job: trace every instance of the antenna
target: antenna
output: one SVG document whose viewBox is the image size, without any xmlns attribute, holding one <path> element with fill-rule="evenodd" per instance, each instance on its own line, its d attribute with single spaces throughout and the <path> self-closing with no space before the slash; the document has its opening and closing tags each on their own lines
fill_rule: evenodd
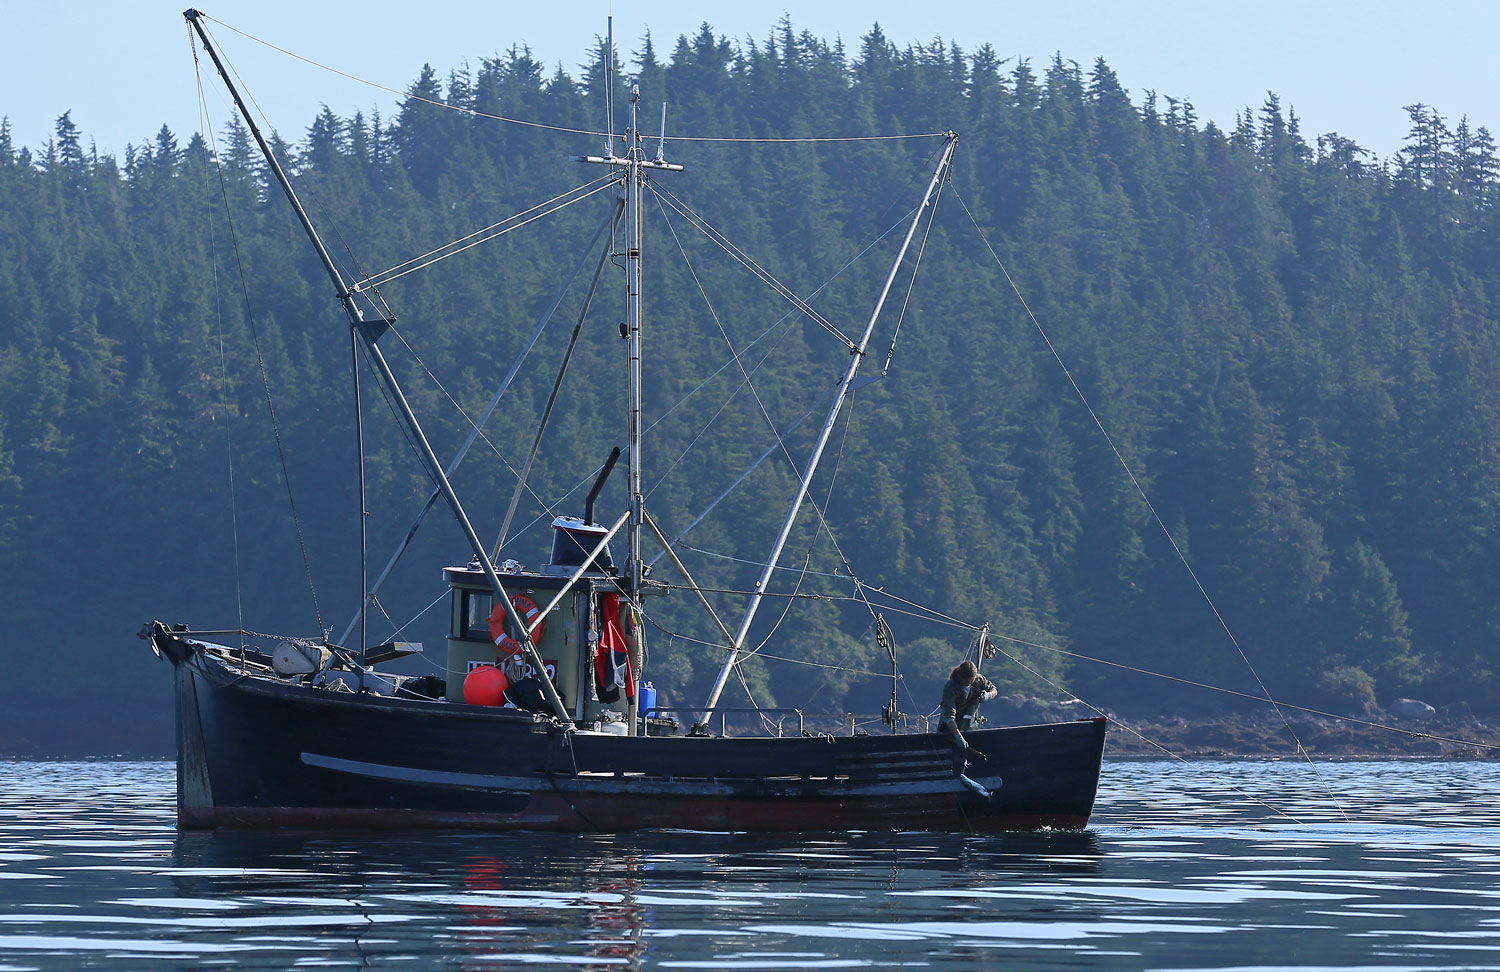
<svg viewBox="0 0 1500 972">
<path fill-rule="evenodd" d="M 606 142 L 604 156 L 611 159 L 614 155 L 613 148 L 614 126 L 613 71 L 613 60 L 612 15 L 607 20 L 607 41 L 605 73 L 606 115 Z"/>
<path fill-rule="evenodd" d="M 658 163 L 664 162 L 665 133 L 667 103 L 663 101 L 659 144 L 654 161 Z"/>
</svg>

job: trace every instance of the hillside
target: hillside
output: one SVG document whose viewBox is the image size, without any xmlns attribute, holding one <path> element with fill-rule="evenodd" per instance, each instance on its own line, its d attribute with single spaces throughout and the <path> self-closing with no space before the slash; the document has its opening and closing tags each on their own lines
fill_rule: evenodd
<svg viewBox="0 0 1500 972">
<path fill-rule="evenodd" d="M 672 99 L 671 134 L 778 139 L 961 132 L 956 175 L 940 206 L 886 377 L 861 390 L 815 488 L 828 530 L 809 518 L 788 548 L 785 591 L 826 596 L 765 613 L 751 640 L 777 633 L 736 690 L 767 704 L 875 712 L 889 694 L 889 663 L 847 573 L 944 614 L 888 612 L 904 677 L 903 709 L 925 710 L 977 625 L 988 621 L 1006 653 L 988 668 L 1007 690 L 1056 700 L 1072 692 L 1103 708 L 1189 715 L 1255 708 L 1258 694 L 1351 713 L 1404 695 L 1491 714 L 1500 684 L 1500 356 L 1500 176 L 1489 131 L 1415 105 L 1407 148 L 1380 161 L 1342 135 L 1306 136 L 1275 95 L 1229 130 L 1200 122 L 1190 103 L 1153 97 L 1135 105 L 1106 63 L 1002 64 L 990 48 L 894 44 L 874 30 L 851 52 L 786 27 L 761 46 L 738 48 L 705 29 L 661 57 L 648 43 L 625 69 L 650 103 Z M 241 126 L 218 116 L 207 136 L 166 131 L 121 159 L 91 153 L 67 114 L 46 147 L 17 147 L 0 126 L 0 609 L 16 683 L 0 717 L 0 752 L 163 752 L 169 744 L 168 670 L 131 636 L 148 619 L 299 634 L 343 629 L 360 598 L 349 339 L 325 279 Z M 494 120 L 495 114 L 581 130 L 598 127 L 603 55 L 576 79 L 515 52 L 445 76 L 424 68 L 397 118 L 321 116 L 276 140 L 314 216 L 353 277 L 395 264 L 594 178 L 566 157 L 598 150 L 597 140 Z M 773 439 L 763 407 L 796 455 L 812 434 L 796 420 L 821 400 L 842 363 L 839 348 L 662 205 L 649 213 L 648 502 L 669 531 L 687 526 Z M 839 322 L 869 313 L 891 242 L 850 264 L 918 199 L 936 139 L 851 142 L 668 142 L 669 157 L 689 167 L 665 187 L 777 275 Z M 455 451 L 608 208 L 599 198 L 385 287 L 400 338 L 386 341 L 441 456 Z M 615 331 L 620 274 L 607 271 L 517 522 L 582 508 L 580 487 L 622 436 L 623 360 Z M 458 477 L 486 534 L 500 521 L 582 299 L 574 290 Z M 691 535 L 683 553 L 702 586 L 740 592 L 755 580 L 744 541 L 774 535 L 793 471 L 770 461 Z M 445 619 L 438 568 L 469 556 L 449 517 L 433 517 L 380 594 L 375 639 L 400 629 L 440 657 Z M 431 489 L 365 377 L 372 564 L 383 564 Z M 722 653 L 698 644 L 713 632 L 680 594 L 654 611 L 650 677 L 672 700 L 701 698 Z M 545 541 L 535 524 L 506 553 L 535 563 Z M 748 395 L 725 339 L 756 366 Z M 620 508 L 618 476 L 600 508 Z"/>
</svg>

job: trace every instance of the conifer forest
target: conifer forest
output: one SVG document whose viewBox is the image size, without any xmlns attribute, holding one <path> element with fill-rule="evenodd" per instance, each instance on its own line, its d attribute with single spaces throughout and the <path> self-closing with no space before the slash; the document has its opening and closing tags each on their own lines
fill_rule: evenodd
<svg viewBox="0 0 1500 972">
<path fill-rule="evenodd" d="M 796 139 L 959 132 L 955 171 L 920 242 L 921 272 L 897 285 L 789 544 L 763 610 L 728 701 L 874 714 L 890 698 L 892 658 L 875 636 L 872 603 L 892 630 L 901 710 L 924 714 L 982 623 L 1003 651 L 984 666 L 1004 694 L 1084 702 L 1112 713 L 1195 714 L 1261 707 L 1260 695 L 1340 713 L 1364 713 L 1403 696 L 1495 713 L 1500 666 L 1500 167 L 1488 129 L 1415 103 L 1404 148 L 1380 159 L 1343 134 L 1305 132 L 1278 95 L 1261 93 L 1228 127 L 1104 63 L 1003 61 L 990 47 L 894 43 L 875 28 L 847 50 L 783 23 L 759 43 L 731 43 L 706 26 L 665 49 L 644 38 L 620 55 L 617 120 L 638 83 L 647 135 L 668 101 L 666 157 L 687 171 L 660 174 L 645 213 L 646 504 L 723 615 L 738 620 L 849 352 L 691 224 L 692 211 L 848 335 L 862 329 L 942 143 L 939 136 L 863 141 Z M 161 131 L 151 143 L 103 155 L 64 113 L 44 146 L 18 146 L 0 125 L 0 608 L 11 686 L 0 712 L 0 754 L 165 754 L 171 747 L 170 669 L 133 636 L 147 620 L 303 636 L 343 632 L 361 601 L 354 374 L 361 378 L 370 573 L 380 571 L 433 490 L 350 337 L 328 280 L 245 129 L 214 94 L 204 132 Z M 601 176 L 568 157 L 600 152 L 603 121 L 606 47 L 596 43 L 575 76 L 515 49 L 457 70 L 422 68 L 397 112 L 275 120 L 274 146 L 349 280 L 396 265 Z M 457 451 L 610 209 L 609 191 L 381 287 L 397 323 L 381 341 L 440 457 Z M 541 562 L 553 514 L 579 515 L 597 470 L 625 434 L 624 272 L 608 258 L 589 304 L 594 251 L 454 477 L 482 538 L 498 532 L 576 323 L 580 335 L 500 559 Z M 471 556 L 451 516 L 437 506 L 371 602 L 369 641 L 422 640 L 410 672 L 441 665 L 449 612 L 440 568 Z M 648 603 L 649 678 L 673 704 L 701 702 L 725 655 L 693 595 L 680 589 Z M 624 476 L 616 472 L 598 502 L 601 522 L 624 511 Z M 680 580 L 663 558 L 652 577 Z"/>
</svg>

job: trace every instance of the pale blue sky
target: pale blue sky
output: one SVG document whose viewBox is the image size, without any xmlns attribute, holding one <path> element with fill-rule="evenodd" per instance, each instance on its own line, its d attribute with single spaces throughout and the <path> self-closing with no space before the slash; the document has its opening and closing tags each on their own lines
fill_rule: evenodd
<svg viewBox="0 0 1500 972">
<path fill-rule="evenodd" d="M 1269 88 L 1300 116 L 1306 136 L 1334 130 L 1387 157 L 1399 147 L 1408 124 L 1402 106 L 1420 101 L 1434 106 L 1454 125 L 1467 113 L 1473 125 L 1500 129 L 1500 67 L 1494 52 L 1500 32 L 1500 0 L 1259 0 L 1255 3 L 1170 0 L 1012 2 L 1008 0 L 804 0 L 716 5 L 675 0 L 555 0 L 527 3 L 442 2 L 397 4 L 365 0 L 202 0 L 201 9 L 215 19 L 356 75 L 403 89 L 427 61 L 440 71 L 525 43 L 549 69 L 560 61 L 572 75 L 611 12 L 618 42 L 628 58 L 648 28 L 664 56 L 680 33 L 694 32 L 705 19 L 730 39 L 765 38 L 783 14 L 820 37 L 841 37 L 852 51 L 875 21 L 900 46 L 940 36 L 969 50 L 990 42 L 1001 56 L 1028 57 L 1040 68 L 1056 53 L 1087 66 L 1102 54 L 1139 105 L 1144 89 L 1193 100 L 1201 118 L 1229 126 L 1239 108 L 1260 106 Z M 77 0 L 71 3 L 0 0 L 5 30 L 0 43 L 0 115 L 8 116 L 16 144 L 38 147 L 51 135 L 56 117 L 66 110 L 101 150 L 122 154 L 126 142 L 145 143 L 164 122 L 182 137 L 198 128 L 197 100 L 181 0 Z M 395 96 L 312 69 L 215 26 L 215 34 L 270 121 L 287 137 L 300 137 L 322 102 L 341 115 L 376 106 L 389 115 Z M 647 100 L 671 100 L 671 92 L 650 92 Z M 223 123 L 222 101 L 215 100 L 215 124 Z"/>
</svg>

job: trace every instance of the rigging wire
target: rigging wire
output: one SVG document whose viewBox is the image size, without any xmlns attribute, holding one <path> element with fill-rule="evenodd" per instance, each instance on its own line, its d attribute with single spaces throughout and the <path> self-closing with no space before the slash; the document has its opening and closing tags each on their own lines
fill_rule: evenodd
<svg viewBox="0 0 1500 972">
<path fill-rule="evenodd" d="M 661 193 L 654 193 L 660 210 L 681 256 L 709 312 L 731 352 L 743 378 L 742 387 L 748 387 L 755 402 L 793 471 L 800 478 L 801 474 L 774 422 L 771 418 L 738 352 L 735 348 L 682 245 L 676 230 L 661 204 Z M 849 427 L 852 422 L 853 402 L 849 414 L 844 417 L 844 428 L 839 451 L 829 478 L 828 493 L 821 507 L 815 502 L 811 504 L 817 513 L 822 529 L 813 533 L 794 591 L 799 591 L 804 580 L 820 533 L 826 531 L 846 568 L 852 570 L 826 519 L 826 509 L 832 498 L 832 489 L 843 455 Z M 737 655 L 752 655 L 767 643 L 785 620 L 792 604 L 789 599 L 781 615 L 755 649 L 748 652 L 739 651 Z"/>
<path fill-rule="evenodd" d="M 774 599 L 779 598 L 829 601 L 848 600 L 851 598 L 831 595 L 789 592 L 764 592 L 764 597 Z M 667 584 L 666 588 L 670 590 L 695 590 L 707 593 L 718 593 L 747 596 L 754 596 L 757 592 L 750 590 L 745 590 L 729 588 L 717 588 L 700 586 L 692 587 L 687 585 Z M 781 567 L 782 570 L 797 570 L 801 573 L 810 573 L 794 567 Z M 815 575 L 820 572 L 810 572 Z"/>
<path fill-rule="evenodd" d="M 914 206 L 895 221 L 885 230 L 872 239 L 809 295 L 809 300 L 816 298 L 827 289 L 845 272 L 888 236 L 902 226 L 916 210 Z M 767 458 L 777 449 L 774 443 L 684 528 L 677 535 L 671 543 L 675 546 Z M 736 361 L 732 356 L 665 412 L 648 427 L 648 432 L 688 402 Z M 653 493 L 686 457 L 688 451 L 707 431 L 733 398 L 743 388 L 743 384 L 734 390 L 652 488 Z M 798 311 L 794 309 L 787 312 L 747 343 L 743 351 L 749 350 L 789 320 Z M 787 429 L 788 433 L 797 427 L 811 415 L 821 401 L 825 401 L 837 388 L 836 383 Z M 751 370 L 752 375 L 757 373 L 781 342 L 780 337 Z M 661 553 L 649 562 L 653 565 L 665 554 Z M 856 381 L 866 383 L 877 379 L 867 377 Z"/>
<path fill-rule="evenodd" d="M 279 461 L 306 577 L 309 585 L 319 632 L 326 632 L 301 521 L 297 509 L 271 390 L 263 351 L 235 229 L 222 165 L 215 147 L 214 156 L 220 191 L 243 295 L 247 320 L 251 329 L 261 379 Z M 202 92 L 201 66 L 194 41 L 192 49 L 199 88 Z M 210 128 L 211 146 L 216 146 Z"/>
<path fill-rule="evenodd" d="M 420 96 L 351 74 L 281 47 L 229 24 L 204 14 L 203 19 L 211 21 L 256 43 L 317 68 L 397 96 L 474 117 L 555 132 L 605 138 L 613 138 L 611 134 L 599 131 L 565 127 L 499 115 Z M 667 141 L 739 143 L 798 143 L 888 141 L 946 137 L 946 132 L 884 135 L 812 137 L 796 138 L 691 136 L 666 136 L 659 134 L 643 134 L 643 140 L 663 138 Z"/>
<path fill-rule="evenodd" d="M 743 379 L 742 387 L 748 387 L 757 406 L 780 447 L 800 485 L 802 473 L 770 415 L 753 383 L 750 375 L 746 370 L 740 354 L 735 348 L 708 296 L 695 269 L 688 257 L 673 224 L 661 206 L 663 194 L 670 196 L 665 190 L 657 191 L 651 183 L 647 183 L 657 200 L 663 217 L 677 245 L 679 252 L 693 279 L 720 333 L 730 350 L 734 363 L 739 369 Z M 826 533 L 833 544 L 841 561 L 852 576 L 853 571 L 848 558 L 844 554 L 826 517 L 827 500 L 822 508 L 816 503 L 811 504 L 817 514 L 821 530 Z M 692 222 L 692 218 L 675 205 L 671 207 Z M 849 416 L 845 416 L 845 436 L 847 436 L 848 424 L 851 420 Z M 721 247 L 726 243 L 732 248 L 733 244 L 725 240 Z M 843 447 L 841 443 L 840 452 L 840 462 L 842 457 Z M 726 252 L 731 252 L 726 246 Z M 851 388 L 851 395 L 855 389 Z M 758 566 L 765 567 L 764 563 Z M 805 303 L 799 305 L 806 307 Z"/>
<path fill-rule="evenodd" d="M 707 418 L 645 494 L 648 499 L 667 482 L 670 477 L 686 459 L 696 445 L 710 430 L 748 383 L 743 381 L 727 395 L 712 415 Z M 680 534 L 679 538 L 693 527 L 764 461 L 777 448 L 774 444 L 754 462 Z M 786 331 L 750 370 L 751 375 L 757 373 L 786 336 Z M 797 428 L 811 414 L 816 405 L 827 398 L 826 393 L 787 429 L 788 433 Z M 649 563 L 654 564 L 663 553 Z"/>
<path fill-rule="evenodd" d="M 737 246 L 668 190 L 648 181 L 646 185 L 660 201 L 666 200 L 666 204 L 773 290 L 834 336 L 852 352 L 858 351 L 858 347 L 849 337 Z"/>
<path fill-rule="evenodd" d="M 614 185 L 615 179 L 612 174 L 568 190 L 519 213 L 514 214 L 472 233 L 387 269 L 366 277 L 351 288 L 353 293 L 385 284 L 411 273 L 427 268 L 458 254 L 491 241 L 608 189 Z M 517 220 L 522 220 L 514 225 L 505 225 Z"/>
<path fill-rule="evenodd" d="M 787 598 L 781 614 L 775 621 L 767 633 L 753 649 L 738 651 L 738 659 L 753 657 L 768 643 L 788 616 L 795 600 L 794 598 Z M 815 534 L 804 557 L 803 568 L 799 574 L 792 594 L 798 594 L 806 578 L 806 569 L 810 561 L 817 538 Z M 736 668 L 740 662 L 736 660 Z"/>
<path fill-rule="evenodd" d="M 1233 697 L 1264 703 L 1278 704 L 1282 707 L 1359 726 L 1393 732 L 1411 737 L 1464 745 L 1478 749 L 1500 752 L 1500 745 L 1428 733 L 1350 716 L 1341 715 L 1312 707 L 1300 705 L 1206 683 L 1046 645 L 1033 643 L 992 633 L 993 637 L 1017 645 L 1046 651 L 1081 660 L 1138 674 L 1145 675 Z"/>
<path fill-rule="evenodd" d="M 768 715 L 761 711 L 761 706 L 755 699 L 742 669 L 736 665 L 735 673 L 746 696 L 761 722 L 762 727 L 768 734 L 777 728 L 771 721 Z"/>
<path fill-rule="evenodd" d="M 880 376 L 884 377 L 888 374 L 893 359 L 902 325 L 913 293 L 922 260 L 935 220 L 943 191 L 951 180 L 952 176 L 950 168 L 942 182 L 938 187 L 917 253 L 900 312 L 897 319 L 886 359 Z"/>
<path fill-rule="evenodd" d="M 393 322 L 389 327 L 389 331 L 396 335 L 413 359 L 469 426 L 477 432 L 479 439 L 485 443 L 500 461 L 520 481 L 521 474 L 500 451 L 426 363 Z M 544 516 L 556 515 L 554 511 L 547 507 L 546 501 L 528 485 L 525 490 L 546 509 Z M 429 478 L 437 485 L 436 476 L 429 472 Z"/>
<path fill-rule="evenodd" d="M 765 450 L 734 480 L 727 486 L 685 527 L 677 535 L 670 543 L 674 547 L 680 544 L 688 549 L 697 550 L 697 548 L 683 542 L 683 538 L 712 513 L 714 509 L 730 495 L 782 444 L 779 437 L 774 443 Z M 787 434 L 799 427 L 813 412 L 819 405 L 828 400 L 837 388 L 836 384 L 820 398 L 816 400 L 802 415 L 787 428 Z M 664 555 L 664 551 L 649 562 L 653 565 Z M 746 560 L 743 563 L 764 567 L 764 564 Z M 685 453 L 672 465 L 673 469 L 686 457 Z M 789 569 L 778 566 L 776 569 Z M 724 408 L 729 404 L 726 400 Z M 724 411 L 722 406 L 720 412 Z"/>
<path fill-rule="evenodd" d="M 890 679 L 889 673 L 829 664 L 770 654 L 763 651 L 757 651 L 754 657 L 774 660 L 807 667 L 833 670 L 851 674 L 864 675 L 884 679 Z M 704 640 L 666 627 L 655 617 L 651 615 L 648 619 L 651 626 L 674 641 L 679 640 L 688 643 L 721 650 L 725 649 L 723 643 Z M 905 684 L 904 675 L 901 680 Z M 667 645 L 670 649 L 671 640 Z"/>
<path fill-rule="evenodd" d="M 883 240 L 902 225 L 906 219 L 910 217 L 915 208 L 900 217 L 883 231 L 872 239 L 857 253 L 848 260 L 815 290 L 810 294 L 810 299 L 815 298 L 829 287 L 844 273 Z M 649 433 L 698 394 L 715 378 L 736 362 L 732 355 L 731 358 L 723 363 L 675 404 L 670 407 L 644 430 Z M 544 509 L 543 513 L 537 516 L 527 523 L 521 532 L 523 533 L 552 515 L 552 509 L 560 505 L 562 501 L 588 484 L 599 471 L 596 467 L 592 472 L 578 482 L 571 488 L 561 495 L 555 498 L 550 504 L 538 497 Z M 747 350 L 765 339 L 781 325 L 790 320 L 796 310 L 786 312 L 780 319 L 770 325 L 748 343 L 743 350 Z M 393 320 L 395 316 L 389 309 L 378 289 L 374 289 L 359 294 L 369 300 L 369 293 L 373 292 L 379 299 L 384 310 L 377 308 L 377 314 L 384 319 Z M 724 496 L 728 493 L 727 489 L 725 494 L 720 496 L 715 502 L 678 535 L 678 540 L 701 521 Z M 758 372 L 761 366 L 768 358 L 777 345 L 773 345 L 752 370 L 752 373 Z M 387 564 L 385 569 L 377 580 L 375 585 L 377 589 L 394 564 L 394 560 L 391 564 Z M 496 456 L 504 460 L 497 447 L 486 436 L 485 443 Z M 402 545 L 403 550 L 412 537 L 410 531 Z M 475 426 L 473 435 L 483 437 L 483 433 Z M 774 451 L 774 445 L 755 465 L 770 455 L 770 451 Z M 678 463 L 674 463 L 674 467 L 680 462 L 682 457 L 679 457 Z M 752 466 L 745 475 L 754 470 Z M 409 445 L 416 448 L 409 440 Z M 496 404 L 492 401 L 491 408 Z M 476 425 L 471 421 L 471 426 Z M 792 569 L 790 568 L 777 568 L 781 569 Z M 864 379 L 867 381 L 875 379 Z M 724 405 L 720 409 L 721 413 Z M 741 480 L 745 477 L 741 475 Z"/>
<path fill-rule="evenodd" d="M 490 559 L 497 559 L 504 545 L 523 491 L 522 487 L 532 468 L 574 352 L 576 348 L 589 311 L 592 307 L 602 273 L 613 246 L 612 242 L 600 249 L 599 259 L 558 368 L 548 400 L 539 421 L 532 445 L 520 475 L 521 480 L 513 492 Z M 607 227 L 613 235 L 626 208 L 622 200 L 596 234 L 590 248 L 598 241 Z M 585 264 L 581 259 L 564 288 L 570 287 L 574 277 Z M 552 307 L 561 303 L 561 293 Z M 519 359 L 511 372 L 518 370 L 520 363 Z M 543 322 L 552 316 L 550 310 Z"/>
<path fill-rule="evenodd" d="M 230 512 L 237 620 L 238 627 L 244 630 L 244 618 L 241 559 L 238 528 L 237 493 L 234 472 L 233 421 L 230 415 L 229 391 L 230 387 L 224 331 L 222 288 L 218 271 L 217 245 L 212 206 L 206 208 L 208 246 L 215 299 L 221 386 L 220 403 L 224 418 Z M 211 118 L 208 111 L 207 99 L 200 73 L 195 72 L 199 99 L 200 133 L 207 133 L 210 146 L 213 139 Z M 203 172 L 204 194 L 211 197 L 212 187 L 206 167 Z M 190 23 L 187 28 L 190 45 L 196 64 L 197 60 L 196 43 Z M 240 650 L 243 657 L 244 646 L 241 638 Z"/>
<path fill-rule="evenodd" d="M 483 412 L 476 421 L 471 422 L 471 430 L 445 469 L 445 474 L 452 475 L 466 456 L 475 440 L 479 438 L 481 429 L 489 420 L 524 362 L 531 352 L 553 314 L 560 305 L 578 272 L 584 267 L 586 261 L 580 260 L 547 310 L 533 329 L 529 338 L 491 397 Z M 441 494 L 440 490 L 434 489 L 371 587 L 372 592 L 379 590 L 408 548 Z M 589 245 L 589 249 L 595 244 L 613 219 L 617 219 L 620 208 L 616 207 L 614 216 L 605 218 Z M 575 336 L 589 305 L 586 300 L 579 322 L 575 327 Z M 340 641 L 346 640 L 356 621 L 351 621 Z M 393 312 L 379 315 L 386 320 L 395 320 Z M 373 291 L 384 305 L 384 298 L 377 289 Z M 492 451 L 498 451 L 493 444 L 487 441 Z M 511 512 L 507 513 L 506 524 L 508 528 Z M 518 489 L 515 496 L 519 497 L 523 491 Z"/>
<path fill-rule="evenodd" d="M 1075 393 L 1131 483 L 1192 580 L 1195 586 L 1268 701 L 1281 717 L 1299 755 L 1303 757 L 1322 782 L 1322 777 L 1297 734 L 1271 694 L 1211 596 L 1188 561 L 1184 553 L 1085 395 L 1050 338 L 959 192 L 955 186 L 955 194 L 978 234 Z M 1331 787 L 1326 787 L 1341 815 L 1348 818 Z"/>
<path fill-rule="evenodd" d="M 832 500 L 834 486 L 844 455 L 849 431 L 852 426 L 856 403 L 851 389 L 849 408 L 846 414 L 838 452 L 831 470 L 823 507 L 819 510 L 820 518 Z M 864 586 L 860 581 L 842 550 L 835 541 L 835 548 L 854 586 L 858 600 L 862 601 L 870 615 L 873 623 L 878 627 L 881 620 L 879 614 L 864 595 Z M 809 698 L 809 704 L 829 684 L 830 676 L 825 674 L 824 680 Z M 808 557 L 809 561 L 817 537 L 816 533 L 809 546 Z M 805 578 L 806 563 L 804 563 L 804 574 L 799 576 L 797 591 Z M 896 676 L 894 654 L 892 654 L 893 672 L 890 677 L 894 680 Z M 769 635 L 758 647 L 762 647 L 769 639 Z M 791 601 L 787 601 L 787 611 L 791 606 Z M 832 537 L 831 527 L 827 534 Z"/>
<path fill-rule="evenodd" d="M 1168 674 L 1045 644 L 1004 635 L 991 630 L 991 638 L 1018 646 L 1047 652 L 1132 673 L 1165 680 L 1224 695 L 1262 703 L 1276 702 L 1283 708 L 1368 728 L 1394 732 L 1411 737 L 1500 752 L 1500 746 L 1462 738 L 1434 734 L 1331 712 Z M 966 630 L 978 630 L 976 625 L 884 590 L 866 587 L 884 597 L 917 609 L 907 610 L 877 601 L 874 606 L 882 613 L 896 613 L 929 623 Z M 797 600 L 866 602 L 851 595 L 839 595 L 766 592 L 764 597 Z M 755 591 L 730 588 L 700 588 L 706 592 L 754 597 Z M 694 638 L 662 628 L 665 633 L 706 647 L 723 648 L 721 644 Z M 707 551 L 684 543 L 685 547 L 706 555 L 719 557 L 750 565 L 756 562 Z M 795 664 L 813 665 L 814 663 L 773 655 L 760 651 L 757 656 Z M 853 583 L 858 579 L 831 572 L 808 571 L 809 575 L 846 579 Z M 880 678 L 890 678 L 886 672 L 859 672 Z M 853 672 L 857 670 L 830 666 L 838 670 Z M 1155 742 L 1142 736 L 1149 745 L 1158 746 Z M 781 567 L 780 570 L 799 570 L 794 567 Z M 674 589 L 686 589 L 679 585 L 669 585 Z"/>
<path fill-rule="evenodd" d="M 891 224 L 887 229 L 871 240 L 857 253 L 847 261 L 822 284 L 808 296 L 808 301 L 815 299 L 846 271 L 866 255 L 869 251 L 902 226 L 915 210 L 915 206 Z M 648 427 L 648 431 L 688 402 L 710 382 L 734 363 L 733 357 L 723 363 L 686 395 L 666 411 Z M 746 344 L 743 350 L 747 351 L 768 336 L 781 325 L 791 319 L 797 311 L 795 307 L 770 325 Z"/>
<path fill-rule="evenodd" d="M 740 384 L 728 395 L 724 399 L 717 410 L 705 421 L 700 429 L 689 441 L 679 453 L 678 457 L 674 460 L 658 478 L 656 482 L 647 493 L 648 497 L 661 487 L 684 460 L 695 445 L 708 431 L 743 389 L 749 387 L 754 395 L 754 389 L 751 385 L 749 375 L 758 373 L 789 333 L 789 329 L 768 348 L 748 374 L 745 371 L 742 360 L 742 352 L 736 350 L 729 338 L 712 305 L 691 262 L 687 257 L 680 240 L 660 198 L 656 197 L 657 208 L 681 255 L 684 263 L 687 267 L 709 311 L 725 340 L 730 352 L 730 359 L 717 369 L 685 398 L 689 398 L 708 383 L 713 378 L 733 364 L 739 368 L 742 378 Z M 791 318 L 793 312 L 789 311 L 759 335 L 746 347 L 746 351 L 762 338 Z M 759 464 L 760 459 L 730 487 L 731 490 L 749 474 Z M 727 495 L 727 491 L 710 505 L 709 511 Z M 772 425 L 772 434 L 776 436 L 777 444 L 781 444 L 781 439 Z M 812 412 L 810 410 L 791 427 L 795 427 Z M 707 515 L 707 509 L 689 528 L 701 520 L 702 516 Z M 669 410 L 661 417 L 664 418 L 673 410 Z M 775 449 L 774 445 L 766 455 Z"/>
<path fill-rule="evenodd" d="M 668 205 L 686 219 L 728 253 L 770 285 L 789 300 L 793 301 L 798 308 L 806 308 L 808 313 L 812 313 L 811 309 L 805 302 L 798 298 L 761 268 L 735 245 L 724 237 L 694 213 L 672 194 L 667 190 L 657 188 L 653 185 L 648 184 L 660 203 L 664 198 Z M 828 521 L 825 508 L 815 502 L 811 504 L 818 517 L 818 523 L 819 529 L 814 531 L 813 537 L 810 541 L 809 560 L 811 553 L 811 545 L 817 543 L 817 536 L 819 532 L 825 532 L 849 574 L 853 577 L 854 571 L 848 557 L 844 553 L 832 528 Z M 803 481 L 801 472 L 797 471 L 799 488 L 805 491 L 810 488 L 811 483 Z M 733 653 L 728 664 L 732 667 L 736 660 L 739 653 L 739 645 L 731 646 Z M 849 346 L 852 353 L 863 354 L 863 350 L 850 342 Z M 886 287 L 889 288 L 891 280 L 897 272 L 898 267 L 893 267 L 891 271 L 891 278 L 887 279 Z M 761 565 L 763 570 L 769 567 L 773 572 L 776 567 L 775 562 Z M 737 354 L 734 362 L 740 367 L 743 375 L 745 369 Z M 757 404 L 761 407 L 762 413 L 766 413 L 757 392 L 755 396 Z M 715 322 L 723 334 L 723 327 L 714 313 Z M 782 444 L 783 452 L 787 451 L 785 445 L 781 441 L 779 433 L 777 433 L 778 443 Z M 754 393 L 754 388 L 747 374 L 745 375 L 746 383 L 750 385 Z M 866 606 L 874 617 L 875 611 L 866 601 Z M 847 342 L 849 342 L 848 338 L 843 336 L 841 332 L 835 332 Z M 693 272 L 695 283 L 698 282 L 697 273 Z M 683 250 L 679 239 L 678 246 L 680 251 Z M 796 463 L 792 461 L 792 466 L 796 472 Z M 675 241 L 677 237 L 674 228 L 673 235 Z M 913 273 L 913 285 L 914 287 L 915 267 Z M 848 424 L 846 424 L 845 435 L 847 435 Z M 808 565 L 804 563 L 804 578 L 805 570 Z M 852 393 L 852 388 L 844 390 Z M 683 257 L 686 262 L 686 255 L 683 251 Z M 700 293 L 703 288 L 699 282 Z M 666 220 L 670 228 L 670 220 Z M 910 238 L 910 232 L 908 232 L 908 241 Z M 869 326 L 874 326 L 872 320 Z M 885 298 L 882 294 L 882 303 Z M 748 627 L 748 618 L 745 626 Z M 791 460 L 789 453 L 787 459 Z M 710 310 L 713 314 L 711 303 Z M 706 304 L 707 298 L 704 294 Z M 767 415 L 768 424 L 770 421 Z M 726 343 L 728 338 L 726 333 Z M 851 420 L 846 418 L 846 422 Z"/>
<path fill-rule="evenodd" d="M 393 641 L 424 616 L 434 607 L 449 596 L 450 590 L 445 588 L 427 605 L 405 622 L 395 627 L 383 640 L 388 642 Z M 372 600 L 391 624 L 395 625 L 394 620 L 376 595 L 372 595 Z"/>
<path fill-rule="evenodd" d="M 681 256 L 713 321 L 730 352 L 733 361 L 742 376 L 741 388 L 748 388 L 759 412 L 774 436 L 783 453 L 797 475 L 796 464 L 791 455 L 758 391 L 755 387 L 739 352 L 734 345 L 702 283 L 696 269 L 687 255 L 675 228 L 661 205 L 660 193 L 654 193 L 659 208 Z"/>
</svg>

